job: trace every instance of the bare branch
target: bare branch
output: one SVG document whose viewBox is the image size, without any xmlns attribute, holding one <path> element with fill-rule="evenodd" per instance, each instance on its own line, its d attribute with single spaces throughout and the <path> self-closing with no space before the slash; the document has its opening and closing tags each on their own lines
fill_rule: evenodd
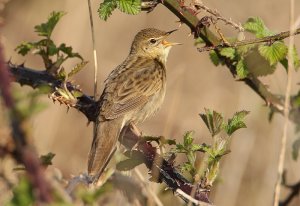
<svg viewBox="0 0 300 206">
<path fill-rule="evenodd" d="M 4 61 L 2 50 L 2 46 L 0 44 L 0 88 L 2 97 L 9 112 L 10 116 L 10 121 L 12 132 L 12 136 L 15 146 L 15 150 L 13 154 L 16 160 L 24 164 L 29 178 L 33 186 L 36 190 L 37 194 L 37 199 L 39 203 L 49 203 L 52 199 L 51 190 L 47 182 L 44 177 L 44 172 L 42 167 L 37 156 L 31 147 L 27 143 L 26 133 L 22 127 L 23 121 L 19 112 L 16 108 L 13 99 L 10 88 L 10 82 L 11 80 L 7 66 L 7 65 Z"/>
</svg>

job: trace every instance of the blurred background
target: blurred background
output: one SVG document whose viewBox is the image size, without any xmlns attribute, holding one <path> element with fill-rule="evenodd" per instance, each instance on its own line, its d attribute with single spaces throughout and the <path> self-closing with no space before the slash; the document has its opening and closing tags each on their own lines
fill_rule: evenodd
<svg viewBox="0 0 300 206">
<path fill-rule="evenodd" d="M 272 204 L 273 190 L 277 175 L 277 163 L 283 124 L 283 116 L 276 115 L 271 123 L 268 122 L 268 109 L 263 102 L 248 86 L 235 80 L 226 67 L 221 66 L 215 67 L 211 62 L 206 52 L 199 53 L 194 46 L 194 41 L 187 26 L 183 25 L 169 38 L 184 45 L 172 48 L 169 56 L 167 66 L 167 92 L 164 104 L 159 113 L 139 126 L 145 135 L 162 135 L 169 138 L 181 139 L 185 131 L 194 130 L 197 143 L 210 142 L 209 132 L 199 116 L 206 107 L 223 113 L 225 117 L 231 117 L 236 111 L 243 110 L 252 111 L 246 119 L 247 129 L 240 130 L 234 134 L 231 147 L 231 153 L 223 159 L 221 169 L 220 180 L 213 188 L 211 199 L 216 205 L 228 206 L 239 205 L 247 206 Z M 87 1 L 77 0 L 11 0 L 2 5 L 3 26 L 1 30 L 1 41 L 4 46 L 5 56 L 13 62 L 19 64 L 25 62 L 25 66 L 42 70 L 43 66 L 41 59 L 32 55 L 25 58 L 17 54 L 14 50 L 17 45 L 23 41 L 34 41 L 38 38 L 34 32 L 34 26 L 45 21 L 52 10 L 67 12 L 54 31 L 53 38 L 57 44 L 64 42 L 82 55 L 89 62 L 88 66 L 75 77 L 76 83 L 80 84 L 85 93 L 93 95 L 93 61 L 92 44 Z M 80 113 L 73 109 L 68 112 L 66 107 L 53 104 L 46 96 L 39 100 L 48 104 L 47 108 L 32 118 L 32 135 L 38 154 L 45 154 L 51 151 L 56 154 L 51 168 L 58 168 L 66 179 L 86 171 L 87 163 L 87 156 L 92 139 L 92 125 L 87 126 L 87 119 Z M 167 31 L 179 27 L 178 18 L 160 4 L 149 14 L 143 12 L 136 16 L 131 16 L 115 11 L 106 23 L 99 19 L 97 13 L 100 1 L 92 1 L 98 58 L 98 62 L 100 70 L 98 74 L 98 97 L 101 93 L 104 81 L 109 72 L 124 60 L 128 54 L 134 35 L 143 28 L 152 27 Z M 277 32 L 289 30 L 289 5 L 287 0 L 259 0 L 249 2 L 248 0 L 204 0 L 203 2 L 212 9 L 216 9 L 224 16 L 242 23 L 252 16 L 257 16 L 262 18 L 270 29 Z M 292 183 L 300 180 L 300 163 L 292 160 L 291 153 L 291 146 L 296 137 L 294 133 L 294 125 L 290 124 L 285 165 L 288 183 Z M 285 94 L 286 71 L 279 65 L 274 74 L 260 78 L 274 94 Z M 5 121 L 6 116 L 0 108 L 0 136 L 9 133 Z M 292 92 L 296 93 L 299 89 L 300 76 L 294 72 Z M 234 36 L 238 33 L 231 27 L 222 25 L 221 30 L 227 36 Z M 168 199 L 161 197 L 165 204 L 178 202 L 177 198 L 171 195 Z M 67 70 L 73 67 L 76 61 L 68 61 L 64 66 Z M 300 2 L 296 1 L 296 17 L 300 15 Z M 296 36 L 295 41 L 296 47 L 300 51 L 300 37 Z M 154 190 L 159 191 L 161 186 L 154 183 L 150 183 Z M 294 200 L 293 205 L 300 205 L 300 198 Z M 145 167 L 141 165 L 141 169 L 147 177 Z M 24 87 L 22 91 L 30 91 L 30 88 Z M 282 197 L 285 197 L 287 191 L 283 190 Z M 199 13 L 199 17 L 207 14 Z"/>
</svg>

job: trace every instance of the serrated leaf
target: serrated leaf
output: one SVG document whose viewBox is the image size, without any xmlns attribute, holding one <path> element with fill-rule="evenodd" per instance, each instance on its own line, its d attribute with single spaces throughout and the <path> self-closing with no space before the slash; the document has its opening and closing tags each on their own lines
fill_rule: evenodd
<svg viewBox="0 0 300 206">
<path fill-rule="evenodd" d="M 215 111 L 210 111 L 210 110 L 205 108 L 205 114 L 200 114 L 200 116 L 206 125 L 210 132 L 212 136 L 214 136 L 218 134 L 221 130 L 221 127 L 223 123 L 223 118 L 221 114 Z"/>
<path fill-rule="evenodd" d="M 236 50 L 234 48 L 230 48 L 231 47 L 227 48 L 224 48 L 220 50 L 220 54 L 223 56 L 228 58 L 232 60 L 234 59 L 236 54 Z"/>
<path fill-rule="evenodd" d="M 100 4 L 100 6 L 98 10 L 98 14 L 101 19 L 105 21 L 108 19 L 108 18 L 117 7 L 117 3 L 116 0 L 104 0 L 104 2 Z"/>
<path fill-rule="evenodd" d="M 193 135 L 194 132 L 193 131 L 189 131 L 185 133 L 184 136 L 184 144 L 183 145 L 185 148 L 189 146 L 193 143 L 194 140 Z"/>
<path fill-rule="evenodd" d="M 268 46 L 264 45 L 260 45 L 258 48 L 260 55 L 262 55 L 265 59 L 269 61 L 270 65 L 272 66 L 276 64 L 280 61 L 284 59 L 286 57 L 288 50 L 287 46 L 282 42 L 277 41 L 276 43 L 275 41 L 272 45 Z"/>
<path fill-rule="evenodd" d="M 298 70 L 300 67 L 300 61 L 298 53 L 296 47 L 294 46 L 293 52 L 294 66 L 296 71 L 298 71 Z"/>
<path fill-rule="evenodd" d="M 209 55 L 210 59 L 215 66 L 218 66 L 220 62 L 220 60 L 217 54 L 214 50 L 213 50 L 209 52 Z"/>
<path fill-rule="evenodd" d="M 125 13 L 135 15 L 139 13 L 140 13 L 141 9 L 141 0 L 117 0 L 117 6 L 120 10 L 121 11 Z"/>
<path fill-rule="evenodd" d="M 256 48 L 256 45 L 254 44 L 250 44 L 248 45 L 240 46 L 237 48 L 237 52 L 240 56 L 244 57 L 246 55 L 255 48 Z"/>
<path fill-rule="evenodd" d="M 228 121 L 227 125 L 225 127 L 226 133 L 230 136 L 237 130 L 241 128 L 246 128 L 246 124 L 243 121 L 244 117 L 248 114 L 249 114 L 249 111 L 242 111 L 235 113 L 233 117 L 230 119 Z"/>
<path fill-rule="evenodd" d="M 37 25 L 33 28 L 35 28 L 35 32 L 37 32 L 39 36 L 44 36 L 48 38 L 50 38 L 51 34 L 52 34 L 53 30 L 60 19 L 60 18 L 66 14 L 65 12 L 60 12 L 62 11 L 56 12 L 58 11 L 53 11 L 48 18 L 47 22 L 45 23 L 39 24 L 41 25 Z"/>
<path fill-rule="evenodd" d="M 70 77 L 76 74 L 83 69 L 83 67 L 89 62 L 87 61 L 83 61 L 75 65 L 69 73 L 68 72 L 68 77 Z"/>
<path fill-rule="evenodd" d="M 143 160 L 137 159 L 128 159 L 121 161 L 117 163 L 116 168 L 117 170 L 122 171 L 128 171 L 133 169 L 137 166 L 143 163 Z"/>
<path fill-rule="evenodd" d="M 300 147 L 300 138 L 296 139 L 293 143 L 292 148 L 292 156 L 295 161 L 298 159 Z"/>
<path fill-rule="evenodd" d="M 79 53 L 73 53 L 73 48 L 70 46 L 65 46 L 67 45 L 63 43 L 58 47 L 59 51 L 61 51 L 67 55 L 67 57 L 71 58 L 76 57 L 82 60 L 83 62 L 83 59 Z"/>
<path fill-rule="evenodd" d="M 244 60 L 245 59 L 240 59 L 237 64 L 236 66 L 236 70 L 237 74 L 240 79 L 243 79 L 247 77 L 249 73 L 247 66 Z"/>
<path fill-rule="evenodd" d="M 181 170 L 184 171 L 188 171 L 186 172 L 192 173 L 194 171 L 194 167 L 188 162 L 186 162 L 182 165 L 181 166 Z"/>
<path fill-rule="evenodd" d="M 144 161 L 144 156 L 138 151 L 135 150 L 131 151 L 127 151 L 123 154 L 128 158 L 130 158 L 119 162 L 116 167 L 118 170 L 122 171 L 126 171 L 130 170 L 139 165 L 143 163 Z"/>
<path fill-rule="evenodd" d="M 274 33 L 267 28 L 262 20 L 258 17 L 250 17 L 243 26 L 245 30 L 256 35 L 257 38 L 260 38 L 272 35 Z"/>
<path fill-rule="evenodd" d="M 185 147 L 181 144 L 176 144 L 176 150 L 175 148 L 176 153 L 185 153 L 186 151 Z"/>
<path fill-rule="evenodd" d="M 296 47 L 294 45 L 292 56 L 293 54 L 294 67 L 297 72 L 300 66 L 300 61 Z M 288 67 L 288 60 L 289 59 L 285 58 L 280 61 L 280 62 L 284 67 L 287 71 Z"/>
<path fill-rule="evenodd" d="M 257 77 L 262 76 L 273 74 L 276 69 L 276 66 L 271 66 L 268 60 L 267 60 L 259 54 L 258 49 L 259 48 L 256 48 L 252 50 L 244 57 L 244 60 L 247 66 L 248 71 L 253 75 Z"/>
<path fill-rule="evenodd" d="M 192 144 L 191 148 L 190 149 L 191 151 L 196 152 L 196 151 L 205 152 L 211 147 L 205 144 L 200 144 L 202 145 L 198 144 Z"/>
<path fill-rule="evenodd" d="M 28 54 L 29 51 L 35 48 L 35 44 L 31 42 L 24 42 L 22 43 L 15 48 L 15 52 L 16 51 L 23 56 L 26 56 L 24 55 Z"/>
<path fill-rule="evenodd" d="M 50 152 L 49 153 L 45 155 L 41 155 L 40 160 L 42 165 L 47 166 L 52 165 L 52 161 L 55 155 L 54 153 Z"/>
</svg>

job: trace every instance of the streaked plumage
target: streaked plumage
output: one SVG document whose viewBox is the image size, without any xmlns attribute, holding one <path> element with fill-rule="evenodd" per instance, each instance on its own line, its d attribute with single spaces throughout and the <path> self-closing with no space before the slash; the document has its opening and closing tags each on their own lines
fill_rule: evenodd
<svg viewBox="0 0 300 206">
<path fill-rule="evenodd" d="M 135 37 L 131 47 L 130 54 L 122 64 L 112 71 L 105 82 L 105 87 L 99 101 L 100 112 L 96 124 L 96 135 L 94 136 L 88 160 L 88 174 L 93 177 L 93 181 L 96 182 L 106 166 L 107 162 L 115 147 L 120 133 L 123 127 L 131 123 L 136 124 L 143 121 L 147 118 L 152 115 L 158 110 L 162 103 L 165 95 L 166 85 L 166 70 L 165 65 L 167 56 L 171 46 L 177 44 L 165 41 L 165 37 L 172 32 L 165 32 L 155 29 L 144 29 L 138 33 Z"/>
</svg>

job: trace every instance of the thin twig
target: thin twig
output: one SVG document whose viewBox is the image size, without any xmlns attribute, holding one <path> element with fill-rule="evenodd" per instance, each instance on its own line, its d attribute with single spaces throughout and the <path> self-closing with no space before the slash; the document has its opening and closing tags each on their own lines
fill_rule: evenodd
<svg viewBox="0 0 300 206">
<path fill-rule="evenodd" d="M 238 24 L 234 22 L 231 18 L 229 19 L 226 18 L 221 15 L 217 10 L 213 10 L 211 9 L 205 5 L 203 3 L 201 0 L 194 0 L 193 3 L 194 6 L 198 11 L 202 9 L 208 13 L 216 17 L 217 20 L 221 20 L 222 21 L 226 24 L 230 25 L 241 32 L 245 31 L 244 30 L 240 23 Z"/>
<path fill-rule="evenodd" d="M 91 4 L 91 0 L 88 0 L 89 15 L 91 30 L 92 40 L 93 48 L 93 52 L 94 68 L 94 97 L 95 101 L 97 97 L 97 79 L 98 69 L 97 54 L 95 38 L 94 26 L 93 22 L 93 18 Z"/>
<path fill-rule="evenodd" d="M 194 199 L 192 196 L 188 195 L 180 189 L 177 189 L 175 192 L 181 196 L 182 196 L 190 202 L 191 202 L 195 205 L 200 206 L 213 206 L 213 204 L 208 203 Z"/>
<path fill-rule="evenodd" d="M 228 47 L 235 48 L 239 47 L 253 44 L 268 43 L 272 43 L 276 41 L 279 41 L 284 39 L 295 35 L 300 34 L 300 27 L 292 32 L 288 31 L 282 32 L 271 36 L 260 38 L 251 39 L 247 40 L 240 41 L 234 42 L 236 43 L 226 44 L 222 43 L 214 46 L 199 48 L 198 49 L 199 52 L 208 51 L 217 49 L 228 48 Z"/>
<path fill-rule="evenodd" d="M 149 186 L 146 182 L 143 176 L 139 170 L 137 169 L 139 168 L 135 168 L 134 170 L 137 176 L 142 182 L 148 192 L 153 198 L 157 206 L 163 206 L 163 204 L 155 193 Z"/>
<path fill-rule="evenodd" d="M 286 90 L 285 94 L 284 113 L 284 122 L 283 133 L 281 141 L 281 145 L 280 150 L 278 166 L 277 171 L 277 180 L 275 186 L 274 196 L 274 200 L 273 204 L 274 206 L 278 206 L 279 204 L 280 195 L 282 178 L 284 165 L 285 156 L 286 150 L 287 134 L 289 122 L 290 101 L 290 97 L 292 84 L 292 72 L 294 68 L 293 50 L 294 48 L 294 36 L 291 36 L 289 42 L 288 59 L 287 80 Z M 294 4 L 295 4 L 294 0 L 290 0 L 290 30 L 292 34 L 293 34 L 295 30 L 294 23 Z"/>
</svg>

